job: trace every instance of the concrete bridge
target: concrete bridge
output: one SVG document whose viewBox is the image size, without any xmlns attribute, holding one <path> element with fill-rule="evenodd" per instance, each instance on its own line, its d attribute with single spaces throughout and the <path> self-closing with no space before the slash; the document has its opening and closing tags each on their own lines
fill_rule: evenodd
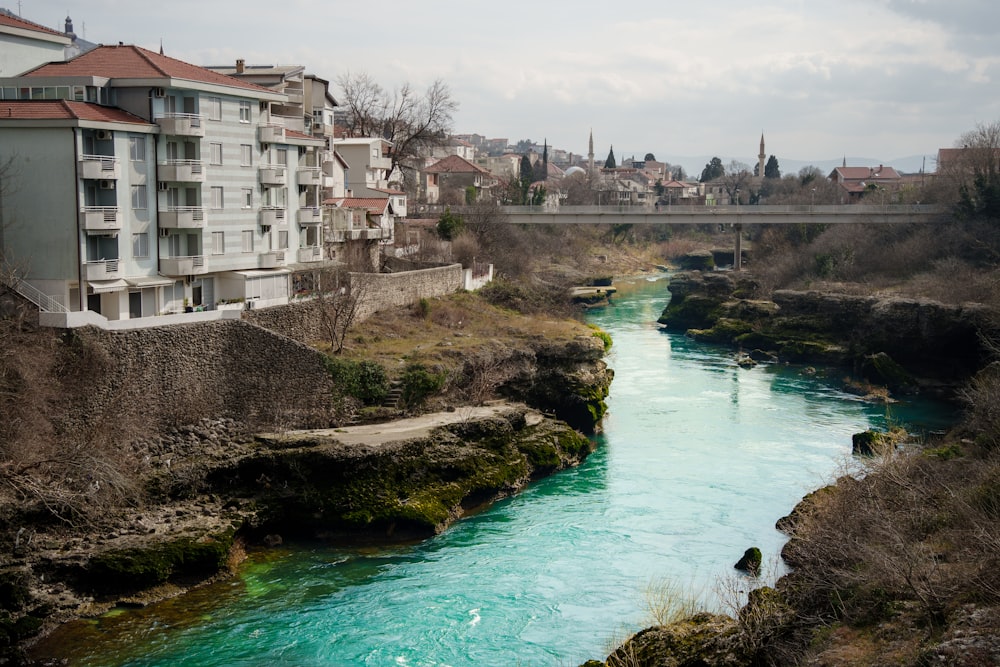
<svg viewBox="0 0 1000 667">
<path fill-rule="evenodd" d="M 731 225 L 735 233 L 734 258 L 733 268 L 740 271 L 742 259 L 742 230 L 744 224 L 839 224 L 854 223 L 871 224 L 932 223 L 944 220 L 944 210 L 937 206 L 925 205 L 871 205 L 853 204 L 849 205 L 795 205 L 655 206 L 567 206 L 555 207 L 507 206 L 502 208 L 510 223 L 521 224 L 708 224 Z"/>
<path fill-rule="evenodd" d="M 698 206 L 676 205 L 654 207 L 640 206 L 564 206 L 557 207 L 507 206 L 501 208 L 511 223 L 520 224 L 749 224 L 833 224 L 856 223 L 875 224 L 898 223 L 924 223 L 940 221 L 944 212 L 940 207 L 928 205 L 808 205 L 750 205 Z"/>
</svg>

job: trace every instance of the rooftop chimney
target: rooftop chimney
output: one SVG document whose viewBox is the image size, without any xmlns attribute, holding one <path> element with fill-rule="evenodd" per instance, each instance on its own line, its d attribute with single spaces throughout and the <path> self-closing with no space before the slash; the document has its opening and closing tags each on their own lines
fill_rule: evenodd
<svg viewBox="0 0 1000 667">
<path fill-rule="evenodd" d="M 236 74 L 240 74 L 244 73 L 245 69 L 245 59 L 236 59 Z"/>
</svg>

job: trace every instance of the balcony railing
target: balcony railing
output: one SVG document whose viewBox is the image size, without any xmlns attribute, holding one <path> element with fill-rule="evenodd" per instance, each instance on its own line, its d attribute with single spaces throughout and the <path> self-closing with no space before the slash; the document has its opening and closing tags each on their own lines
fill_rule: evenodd
<svg viewBox="0 0 1000 667">
<path fill-rule="evenodd" d="M 160 262 L 160 270 L 162 274 L 173 276 L 192 275 L 203 274 L 207 272 L 205 256 L 201 255 L 194 256 L 179 256 L 161 257 Z"/>
<path fill-rule="evenodd" d="M 262 207 L 259 217 L 260 225 L 265 226 L 283 226 L 287 224 L 287 213 L 285 209 L 280 207 Z"/>
<path fill-rule="evenodd" d="M 259 141 L 262 143 L 281 143 L 285 141 L 286 137 L 286 129 L 284 126 L 273 124 L 259 126 Z"/>
<path fill-rule="evenodd" d="M 298 249 L 298 261 L 303 263 L 312 262 L 317 262 L 322 260 L 323 256 L 322 248 L 318 246 L 302 247 Z"/>
<path fill-rule="evenodd" d="M 259 268 L 277 268 L 284 265 L 285 261 L 285 251 L 271 251 L 269 252 L 261 253 L 259 256 L 259 260 L 258 264 Z"/>
<path fill-rule="evenodd" d="M 320 167 L 298 167 L 297 171 L 298 185 L 320 185 L 322 182 L 322 173 Z"/>
<path fill-rule="evenodd" d="M 266 185 L 284 185 L 285 181 L 286 167 L 279 165 L 264 165 L 259 168 L 259 179 L 261 184 Z"/>
<path fill-rule="evenodd" d="M 81 155 L 79 159 L 78 168 L 78 174 L 81 179 L 116 179 L 120 178 L 120 166 L 118 160 L 112 156 L 96 155 Z"/>
<path fill-rule="evenodd" d="M 205 130 L 202 123 L 202 118 L 199 114 L 181 113 L 166 113 L 161 116 L 156 118 L 155 121 L 159 126 L 162 134 L 169 135 L 197 137 L 201 137 L 205 136 Z"/>
<path fill-rule="evenodd" d="M 203 165 L 200 160 L 188 160 L 172 159 L 158 165 L 158 180 L 162 181 L 187 182 L 205 182 L 205 175 Z"/>
<path fill-rule="evenodd" d="M 121 277 L 118 259 L 103 260 L 89 260 L 85 262 L 85 270 L 86 280 L 101 280 L 116 279 Z"/>
<path fill-rule="evenodd" d="M 283 92 L 285 93 L 287 97 L 290 104 L 302 104 L 304 100 L 304 95 L 302 89 L 290 89 L 286 88 Z"/>
<path fill-rule="evenodd" d="M 311 207 L 307 208 L 302 208 L 298 209 L 298 223 L 302 225 L 314 224 L 318 224 L 322 222 L 322 210 L 317 207 Z"/>
<path fill-rule="evenodd" d="M 81 208 L 80 213 L 80 223 L 84 230 L 89 231 L 111 231 L 120 229 L 122 226 L 122 212 L 117 206 L 86 206 Z"/>
<path fill-rule="evenodd" d="M 206 216 L 204 208 L 192 206 L 169 206 L 159 211 L 159 222 L 161 228 L 176 229 L 185 229 L 204 228 Z"/>
</svg>

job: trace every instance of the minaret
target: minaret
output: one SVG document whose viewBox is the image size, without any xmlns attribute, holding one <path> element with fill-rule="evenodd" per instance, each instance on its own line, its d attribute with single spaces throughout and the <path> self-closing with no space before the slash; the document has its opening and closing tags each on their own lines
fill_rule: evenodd
<svg viewBox="0 0 1000 667">
<path fill-rule="evenodd" d="M 593 176 L 595 167 L 594 162 L 594 150 L 593 133 L 591 128 L 589 140 L 588 159 L 588 167 L 589 175 Z"/>
<path fill-rule="evenodd" d="M 758 173 L 759 178 L 764 178 L 765 172 L 766 155 L 765 148 L 765 142 L 763 133 L 762 132 L 760 143 L 760 151 L 758 157 L 759 164 Z"/>
</svg>

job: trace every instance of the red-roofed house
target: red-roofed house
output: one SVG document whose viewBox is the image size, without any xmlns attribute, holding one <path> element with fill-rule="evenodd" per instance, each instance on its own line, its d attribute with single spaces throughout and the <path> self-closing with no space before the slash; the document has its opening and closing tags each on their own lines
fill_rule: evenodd
<svg viewBox="0 0 1000 667">
<path fill-rule="evenodd" d="M 431 204 L 439 202 L 443 193 L 451 191 L 452 196 L 459 197 L 459 201 L 464 201 L 466 188 L 474 186 L 477 200 L 483 198 L 496 183 L 496 179 L 487 171 L 456 155 L 451 155 L 429 166 L 424 170 L 426 177 L 426 201 Z"/>
<path fill-rule="evenodd" d="M 901 176 L 894 168 L 880 165 L 876 168 L 864 167 L 851 167 L 843 166 L 835 168 L 829 175 L 829 179 L 840 188 L 843 199 L 848 202 L 858 202 L 866 193 L 877 192 L 895 192 L 899 189 L 901 182 Z"/>
<path fill-rule="evenodd" d="M 51 61 L 61 61 L 65 59 L 66 50 L 71 47 L 72 39 L 65 34 L 26 20 L 0 9 L 0 77 L 15 76 L 30 69 Z"/>
<path fill-rule="evenodd" d="M 391 245 L 394 241 L 394 229 L 397 216 L 389 198 L 379 197 L 363 198 L 353 197 L 332 198 L 323 202 L 330 210 L 331 214 L 328 218 L 327 229 L 329 241 L 334 243 L 361 240 L 377 240 L 386 245 Z M 352 213 L 347 216 L 340 211 Z"/>
<path fill-rule="evenodd" d="M 271 115 L 272 105 L 287 105 L 286 94 L 137 47 L 101 46 L 68 61 L 42 65 L 18 77 L 0 79 L 0 131 L 0 160 L 14 157 L 20 187 L 4 201 L 4 218 L 31 222 L 10 228 L 8 248 L 22 264 L 26 281 L 71 311 L 94 310 L 111 321 L 182 311 L 185 306 L 212 309 L 220 301 L 246 300 L 260 306 L 289 302 L 292 271 L 323 260 L 321 189 L 325 183 L 319 155 L 325 140 L 289 128 Z M 51 101 L 10 99 L 40 97 Z"/>
</svg>

